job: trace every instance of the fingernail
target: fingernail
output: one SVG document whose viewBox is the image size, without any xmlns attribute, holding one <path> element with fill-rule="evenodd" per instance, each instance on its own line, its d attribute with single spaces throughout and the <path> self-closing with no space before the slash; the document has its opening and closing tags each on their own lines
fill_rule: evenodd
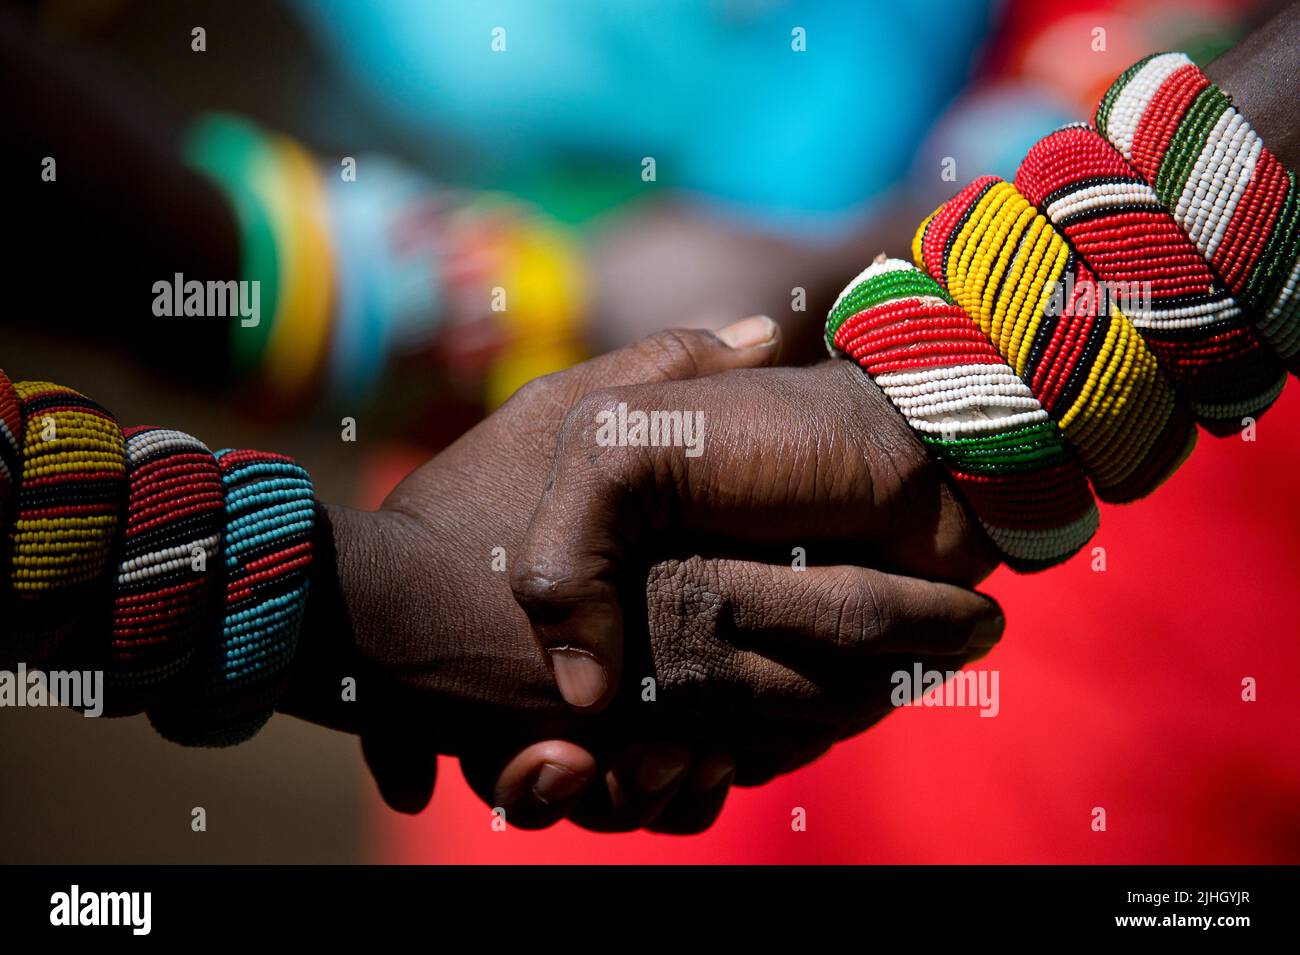
<svg viewBox="0 0 1300 955">
<path fill-rule="evenodd" d="M 697 766 L 693 780 L 696 790 L 703 792 L 709 792 L 721 786 L 734 772 L 734 763 L 727 759 L 707 759 Z"/>
<path fill-rule="evenodd" d="M 742 349 L 760 346 L 771 342 L 776 335 L 777 325 L 771 318 L 761 315 L 743 319 L 725 327 L 716 333 L 717 337 L 733 349 Z"/>
<path fill-rule="evenodd" d="M 543 803 L 549 805 L 565 802 L 578 794 L 589 780 L 555 763 L 544 762 L 532 787 L 533 795 Z"/>
<path fill-rule="evenodd" d="M 558 687 L 562 696 L 573 707 L 584 708 L 593 705 L 604 695 L 607 685 L 607 679 L 603 666 L 590 654 L 582 651 L 565 648 L 549 651 Z"/>
<path fill-rule="evenodd" d="M 636 776 L 638 788 L 648 794 L 655 794 L 663 791 L 673 784 L 686 769 L 686 764 L 678 758 L 665 754 L 652 752 L 643 757 L 638 767 Z"/>
<path fill-rule="evenodd" d="M 976 624 L 968 644 L 969 647 L 984 649 L 991 648 L 999 642 L 1005 628 L 1005 618 L 1001 613 L 990 617 L 981 618 Z"/>
</svg>

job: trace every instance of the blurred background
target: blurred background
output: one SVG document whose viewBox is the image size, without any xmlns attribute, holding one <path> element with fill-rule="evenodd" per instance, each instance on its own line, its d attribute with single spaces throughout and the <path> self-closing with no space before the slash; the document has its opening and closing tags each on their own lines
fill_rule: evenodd
<svg viewBox="0 0 1300 955">
<path fill-rule="evenodd" d="M 481 2 L 0 0 L 1 151 L 6 231 L 0 364 L 14 378 L 49 378 L 92 395 L 127 423 L 167 423 L 217 445 L 284 450 L 309 467 L 322 499 L 373 508 L 400 478 L 532 378 L 669 325 L 712 325 L 763 312 L 783 323 L 794 363 L 822 354 L 819 329 L 836 292 L 880 250 L 906 257 L 915 223 L 970 179 L 990 172 L 1010 179 L 1029 144 L 1061 123 L 1084 118 L 1117 73 L 1148 52 L 1181 48 L 1205 63 L 1270 14 L 1275 4 L 1214 0 L 791 2 L 768 0 Z M 1259 426 L 1256 442 L 1209 439 L 1152 501 L 1103 511 L 1104 573 L 1087 554 L 1033 579 L 998 571 L 986 587 L 1008 610 L 1008 637 L 982 665 L 1000 670 L 1001 714 L 990 720 L 969 709 L 907 709 L 797 774 L 733 796 L 718 825 L 701 837 L 595 836 L 565 824 L 543 833 L 493 832 L 487 811 L 445 760 L 431 809 L 411 819 L 382 808 L 353 738 L 278 716 L 253 742 L 226 752 L 189 751 L 158 739 L 144 718 L 87 722 L 70 712 L 0 709 L 0 862 L 1300 862 L 1300 646 L 1293 608 L 1300 520 L 1294 497 L 1300 403 L 1293 385 Z M 263 282 L 261 323 L 154 316 L 152 283 L 178 273 L 198 279 L 236 275 Z M 207 809 L 208 833 L 190 832 L 192 807 Z M 342 417 L 357 420 L 358 442 L 339 442 Z M 808 831 L 791 831 L 792 808 L 807 809 Z M 1241 701 L 1243 678 L 1259 682 L 1258 702 Z M 1107 809 L 1107 832 L 1090 830 L 1094 806 Z M 56 181 L 40 181 L 43 158 L 56 158 Z"/>
</svg>

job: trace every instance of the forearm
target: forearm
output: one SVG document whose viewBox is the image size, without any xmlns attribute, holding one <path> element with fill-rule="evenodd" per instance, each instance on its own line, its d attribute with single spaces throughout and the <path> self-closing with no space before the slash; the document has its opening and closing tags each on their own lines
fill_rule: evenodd
<svg viewBox="0 0 1300 955">
<path fill-rule="evenodd" d="M 505 573 L 490 570 L 491 553 L 477 553 L 458 514 L 456 492 L 441 487 L 439 499 L 402 504 L 370 512 L 332 504 L 318 504 L 310 596 L 287 689 L 277 705 L 277 711 L 338 730 L 365 735 L 377 726 L 401 725 L 440 752 L 458 753 L 474 740 L 521 733 L 517 711 L 532 712 L 539 726 L 554 716 L 569 716 L 543 688 L 541 659 L 531 648 L 501 641 L 501 635 L 524 630 L 522 614 L 506 594 Z M 421 508 L 419 516 L 406 511 L 410 505 Z"/>
<path fill-rule="evenodd" d="M 369 665 L 357 645 L 357 620 L 370 612 L 369 605 L 389 602 L 379 592 L 391 580 L 389 570 L 381 565 L 388 520 L 383 512 L 364 512 L 340 506 L 318 503 L 314 542 L 314 557 L 307 610 L 289 683 L 277 707 L 278 711 L 346 732 L 359 732 L 361 727 L 355 702 Z"/>
</svg>

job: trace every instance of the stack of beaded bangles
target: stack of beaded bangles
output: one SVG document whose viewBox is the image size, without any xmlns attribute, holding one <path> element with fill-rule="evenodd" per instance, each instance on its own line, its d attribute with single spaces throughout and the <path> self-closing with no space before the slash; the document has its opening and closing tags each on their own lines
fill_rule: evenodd
<svg viewBox="0 0 1300 955">
<path fill-rule="evenodd" d="M 970 184 L 923 223 L 914 240 L 914 260 L 940 282 L 976 322 L 1069 438 L 1102 501 L 1131 502 L 1151 491 L 1181 464 L 1194 445 L 1196 433 L 1189 416 L 1136 329 L 1113 304 L 1101 284 L 1052 225 L 1009 184 L 990 176 Z"/>
<path fill-rule="evenodd" d="M 104 667 L 109 690 L 105 712 L 123 714 L 144 710 L 167 737 L 191 745 L 228 745 L 250 737 L 269 717 L 287 676 L 305 606 L 316 509 L 309 474 L 284 456 L 248 451 L 210 452 L 201 442 L 181 432 L 151 427 L 120 430 L 110 414 L 77 392 L 44 382 L 12 382 L 0 371 L 0 527 L 5 533 L 0 653 L 6 665 L 47 660 L 78 626 L 83 628 L 85 662 Z M 111 596 L 111 639 L 98 638 L 97 586 Z M 86 588 L 87 601 L 74 599 L 74 588 Z"/>
<path fill-rule="evenodd" d="M 295 141 L 234 116 L 209 113 L 192 125 L 183 148 L 187 161 L 214 182 L 228 199 L 240 231 L 243 280 L 260 284 L 259 320 L 232 322 L 231 351 L 237 371 L 261 377 L 271 397 L 284 402 L 304 399 L 322 383 L 337 402 L 365 399 L 375 390 L 392 356 L 431 354 L 449 312 L 460 311 L 490 328 L 458 329 L 445 340 L 473 339 L 495 350 L 484 386 L 489 407 L 500 403 L 525 381 L 581 360 L 580 331 L 585 296 L 577 247 L 559 227 L 495 196 L 473 198 L 438 188 L 383 156 L 362 157 L 350 178 L 329 174 Z M 502 311 L 495 311 L 493 296 L 497 287 L 509 295 Z"/>
<path fill-rule="evenodd" d="M 1020 166 L 1015 186 L 1056 224 L 1100 279 L 1121 292 L 1126 314 L 1143 335 L 1166 372 L 1189 401 L 1201 424 L 1213 433 L 1224 434 L 1239 429 L 1242 416 L 1259 414 L 1276 399 L 1285 383 L 1285 370 L 1262 342 L 1233 296 L 1219 283 L 1204 260 L 1148 186 L 1116 150 L 1088 126 L 1065 127 L 1037 142 Z"/>
<path fill-rule="evenodd" d="M 1011 567 L 1024 572 L 1044 568 L 1069 557 L 1090 538 L 1098 526 L 1098 513 L 1083 472 L 1046 411 L 967 314 L 931 278 L 903 261 L 881 257 L 843 290 L 827 321 L 827 347 L 850 356 L 870 375 L 949 472 Z"/>
<path fill-rule="evenodd" d="M 1300 274 L 1300 223 L 1294 176 L 1271 156 L 1230 102 L 1181 54 L 1164 54 L 1143 60 L 1117 79 L 1096 110 L 1097 133 L 1085 126 L 1068 126 L 1039 141 L 1021 165 L 1015 187 L 989 176 L 972 183 L 923 222 L 913 242 L 913 260 L 937 282 L 931 290 L 896 261 L 877 262 L 845 290 L 827 318 L 827 344 L 853 357 L 881 387 L 950 472 L 1011 566 L 1031 570 L 1021 539 L 1007 537 L 1007 512 L 969 482 L 970 465 L 952 439 L 974 423 L 994 434 L 1035 405 L 1057 424 L 1102 500 L 1125 502 L 1149 493 L 1182 463 L 1197 437 L 1187 409 L 1213 434 L 1228 434 L 1272 405 L 1286 381 L 1279 358 L 1295 372 L 1300 363 L 1297 281 Z M 1065 558 L 1088 537 L 1060 535 L 1035 554 L 1039 567 Z M 1042 492 L 1026 471 L 1008 471 L 1003 501 L 1019 495 L 1038 502 Z M 986 357 L 985 345 L 1007 365 L 1004 378 L 953 367 Z M 1046 505 L 1036 527 L 1065 526 L 1061 515 L 1078 513 L 1076 499 L 1064 493 L 1057 511 Z M 955 301 L 967 319 L 944 309 Z"/>
</svg>

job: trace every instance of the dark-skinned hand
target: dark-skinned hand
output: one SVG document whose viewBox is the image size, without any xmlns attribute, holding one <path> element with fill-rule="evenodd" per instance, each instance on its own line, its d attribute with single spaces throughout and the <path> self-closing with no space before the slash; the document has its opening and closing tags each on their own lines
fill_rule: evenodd
<svg viewBox="0 0 1300 955">
<path fill-rule="evenodd" d="M 993 567 L 986 543 L 884 397 L 854 367 L 838 362 L 805 369 L 761 368 L 776 358 L 778 332 L 767 319 L 752 319 L 721 333 L 670 331 L 529 385 L 494 414 L 404 481 L 374 515 L 328 506 L 335 600 L 314 598 L 298 677 L 282 709 L 358 732 L 381 791 L 394 808 L 418 812 L 432 793 L 436 753 L 458 754 L 470 785 L 514 825 L 534 828 L 567 817 L 589 828 L 697 832 L 716 817 L 731 783 L 757 784 L 809 761 L 890 712 L 891 674 L 918 659 L 952 670 L 997 642 L 1003 623 L 994 603 L 959 586 L 899 575 L 906 572 L 971 584 Z M 597 448 L 590 443 L 592 417 L 620 400 L 637 407 L 705 411 L 704 454 L 687 460 L 681 448 Z M 356 703 L 335 703 L 337 680 L 349 669 L 359 672 Z M 601 669 L 600 691 L 576 701 L 594 675 L 588 663 Z M 592 559 L 598 541 L 635 540 Z M 807 549 L 807 569 L 792 567 L 792 545 Z M 618 625 L 592 628 L 592 607 Z M 515 601 L 521 595 L 537 630 Z"/>
</svg>

